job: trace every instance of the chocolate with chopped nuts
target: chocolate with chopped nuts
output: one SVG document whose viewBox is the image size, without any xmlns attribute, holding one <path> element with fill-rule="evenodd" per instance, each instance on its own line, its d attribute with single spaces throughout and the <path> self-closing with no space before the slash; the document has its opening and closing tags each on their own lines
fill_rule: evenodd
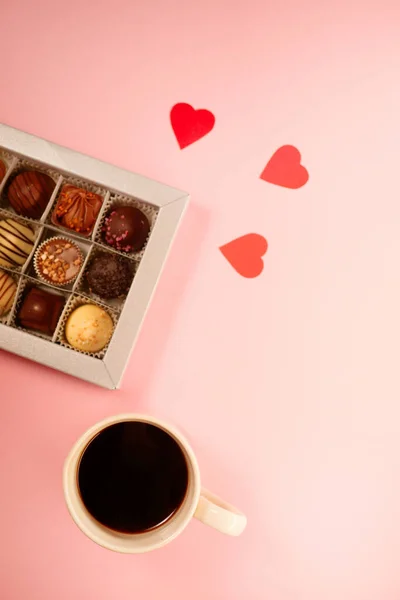
<svg viewBox="0 0 400 600">
<path fill-rule="evenodd" d="M 39 277 L 45 281 L 54 285 L 66 285 L 74 280 L 82 267 L 83 261 L 82 253 L 77 245 L 70 240 L 62 238 L 52 238 L 42 244 L 35 253 L 35 270 Z"/>
</svg>

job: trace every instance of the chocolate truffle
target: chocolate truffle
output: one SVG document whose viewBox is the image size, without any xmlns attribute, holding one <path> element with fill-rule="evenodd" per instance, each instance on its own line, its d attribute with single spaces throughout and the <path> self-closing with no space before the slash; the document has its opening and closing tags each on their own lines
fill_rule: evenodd
<svg viewBox="0 0 400 600">
<path fill-rule="evenodd" d="M 83 262 L 83 257 L 79 247 L 73 241 L 62 238 L 51 238 L 43 243 L 37 250 L 35 254 L 35 271 L 40 278 L 55 285 L 66 285 L 74 280 L 79 272 Z"/>
<path fill-rule="evenodd" d="M 25 263 L 33 248 L 35 236 L 34 231 L 29 227 L 11 219 L 8 219 L 0 221 L 0 265 L 7 267 L 18 267 Z"/>
<path fill-rule="evenodd" d="M 61 315 L 64 303 L 64 297 L 46 291 L 36 287 L 30 289 L 25 297 L 17 317 L 17 321 L 22 327 L 40 332 L 49 335 L 53 334 L 57 326 L 58 321 Z"/>
<path fill-rule="evenodd" d="M 53 179 L 46 174 L 38 171 L 28 170 L 24 170 L 14 177 L 8 187 L 7 196 L 10 204 L 17 214 L 34 219 L 40 219 L 50 199 L 56 185 Z"/>
<path fill-rule="evenodd" d="M 133 278 L 133 267 L 129 264 L 127 260 L 117 255 L 109 253 L 99 253 L 93 260 L 88 268 L 86 276 L 90 291 L 102 298 L 111 299 L 126 296 Z"/>
<path fill-rule="evenodd" d="M 4 316 L 8 313 L 12 306 L 16 291 L 17 287 L 15 280 L 7 273 L 0 269 L 0 317 Z"/>
<path fill-rule="evenodd" d="M 7 168 L 3 160 L 0 159 L 0 184 L 4 178 L 5 174 L 6 174 Z"/>
<path fill-rule="evenodd" d="M 144 213 L 136 207 L 130 206 L 119 206 L 111 209 L 105 220 L 103 228 L 103 237 L 106 243 L 117 250 L 123 252 L 132 252 L 141 250 L 145 244 L 150 230 L 150 225 L 148 219 Z"/>
<path fill-rule="evenodd" d="M 65 328 L 65 335 L 68 342 L 75 349 L 86 352 L 93 353 L 100 351 L 106 346 L 110 339 L 113 331 L 113 322 L 109 314 L 98 306 L 93 304 L 86 304 L 80 306 L 72 312 L 67 321 Z"/>
<path fill-rule="evenodd" d="M 93 229 L 104 198 L 99 195 L 83 189 L 70 185 L 65 185 L 62 189 L 61 194 L 53 214 L 53 222 L 72 230 L 85 235 L 90 235 Z"/>
</svg>

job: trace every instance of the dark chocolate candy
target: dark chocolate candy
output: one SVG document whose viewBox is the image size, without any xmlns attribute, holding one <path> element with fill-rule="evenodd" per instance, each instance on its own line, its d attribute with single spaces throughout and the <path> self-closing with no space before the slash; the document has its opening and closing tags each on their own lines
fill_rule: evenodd
<svg viewBox="0 0 400 600">
<path fill-rule="evenodd" d="M 103 298 L 111 299 L 125 296 L 129 290 L 133 276 L 133 269 L 128 260 L 116 255 L 109 253 L 99 253 L 93 260 L 89 267 L 86 275 L 90 291 L 95 294 Z"/>
<path fill-rule="evenodd" d="M 56 184 L 51 177 L 46 174 L 36 171 L 30 170 L 26 170 L 21 172 L 13 178 L 8 188 L 7 195 L 9 202 L 17 214 L 26 217 L 37 219 L 41 217 L 50 199 Z"/>
<path fill-rule="evenodd" d="M 92 231 L 102 204 L 103 198 L 99 195 L 89 191 L 70 185 L 65 185 L 62 189 L 61 194 L 53 214 L 53 222 L 69 229 L 88 236 Z"/>
<path fill-rule="evenodd" d="M 124 252 L 132 252 L 141 250 L 145 244 L 150 230 L 150 225 L 147 217 L 142 211 L 135 207 L 131 206 L 119 206 L 111 209 L 105 220 L 103 228 L 103 238 L 107 244 L 119 251 Z"/>
<path fill-rule="evenodd" d="M 51 293 L 36 287 L 32 287 L 27 294 L 18 313 L 17 319 L 19 324 L 25 328 L 34 330 L 51 336 L 55 330 L 63 308 L 65 300 L 62 296 Z"/>
</svg>

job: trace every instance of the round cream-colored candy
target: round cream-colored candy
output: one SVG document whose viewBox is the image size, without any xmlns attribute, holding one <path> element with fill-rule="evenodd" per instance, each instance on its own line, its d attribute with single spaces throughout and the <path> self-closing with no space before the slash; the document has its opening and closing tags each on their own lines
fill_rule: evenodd
<svg viewBox="0 0 400 600">
<path fill-rule="evenodd" d="M 70 314 L 65 327 L 65 335 L 68 342 L 71 346 L 79 350 L 91 353 L 97 352 L 101 350 L 106 346 L 110 339 L 113 331 L 113 322 L 109 314 L 98 306 L 93 304 L 86 304 L 77 308 Z"/>
</svg>

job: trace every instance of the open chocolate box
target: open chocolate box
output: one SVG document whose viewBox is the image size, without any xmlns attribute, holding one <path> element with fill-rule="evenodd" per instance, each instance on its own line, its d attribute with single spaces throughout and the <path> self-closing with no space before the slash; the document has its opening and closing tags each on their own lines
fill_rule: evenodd
<svg viewBox="0 0 400 600">
<path fill-rule="evenodd" d="M 0 125 L 0 348 L 107 388 L 116 390 L 119 386 L 168 253 L 189 199 L 187 193 L 54 144 L 4 125 Z M 84 325 L 78 315 L 83 313 Z M 132 213 L 136 220 L 130 221 Z M 36 173 L 27 176 L 27 171 Z"/>
</svg>

